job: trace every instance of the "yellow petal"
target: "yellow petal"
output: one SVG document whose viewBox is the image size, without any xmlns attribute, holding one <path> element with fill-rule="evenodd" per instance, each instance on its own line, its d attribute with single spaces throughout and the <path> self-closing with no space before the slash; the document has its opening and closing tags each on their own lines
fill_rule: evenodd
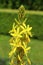
<svg viewBox="0 0 43 65">
<path fill-rule="evenodd" d="M 24 29 L 24 30 L 19 33 L 22 34 L 26 32 L 26 29 Z"/>
<path fill-rule="evenodd" d="M 9 33 L 12 33 L 16 32 L 16 29 L 15 29 L 17 26 L 16 27 L 14 22 L 12 30 L 9 31 Z"/>
<path fill-rule="evenodd" d="M 14 48 L 9 54 L 9 56 L 10 58 L 13 54 L 14 52 L 15 54 L 16 48 Z"/>
<path fill-rule="evenodd" d="M 32 65 L 31 64 L 31 61 L 28 59 L 27 58 L 28 64 Z"/>
<path fill-rule="evenodd" d="M 26 49 L 26 45 L 24 41 L 23 44 Z"/>
<path fill-rule="evenodd" d="M 19 28 L 20 30 L 19 26 L 17 29 L 17 33 L 19 33 Z"/>
<path fill-rule="evenodd" d="M 15 47 L 17 45 L 15 43 L 13 44 L 14 43 L 10 43 L 10 45 Z"/>
<path fill-rule="evenodd" d="M 19 55 L 18 56 L 18 60 L 19 58 L 20 62 L 22 61 Z"/>
<path fill-rule="evenodd" d="M 28 30 L 29 31 L 33 28 L 31 27 L 29 27 Z"/>
<path fill-rule="evenodd" d="M 24 24 L 23 22 L 23 26 L 26 28 L 25 22 Z"/>
<path fill-rule="evenodd" d="M 27 51 L 31 49 L 31 47 L 29 47 L 25 49 L 27 50 Z"/>
<path fill-rule="evenodd" d="M 15 17 L 15 22 L 18 24 L 20 24 L 19 21 L 18 22 L 16 18 Z"/>
<path fill-rule="evenodd" d="M 23 29 L 25 28 L 21 25 L 20 27 Z"/>
<path fill-rule="evenodd" d="M 28 32 L 28 33 L 32 38 L 32 36 L 31 32 Z"/>
<path fill-rule="evenodd" d="M 10 65 L 11 64 L 12 65 L 14 63 L 14 59 L 12 57 Z"/>
<path fill-rule="evenodd" d="M 22 22 L 26 23 L 27 19 L 26 17 L 25 20 Z"/>
</svg>

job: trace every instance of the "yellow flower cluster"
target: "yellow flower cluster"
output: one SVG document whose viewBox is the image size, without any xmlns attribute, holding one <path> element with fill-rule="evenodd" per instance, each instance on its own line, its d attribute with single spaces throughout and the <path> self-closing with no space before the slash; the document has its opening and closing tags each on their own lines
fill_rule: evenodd
<svg viewBox="0 0 43 65">
<path fill-rule="evenodd" d="M 32 65 L 31 64 L 31 63 L 29 59 L 27 54 L 31 47 L 28 47 L 28 43 L 30 42 L 30 36 L 32 36 L 31 32 L 32 26 L 31 28 L 28 24 L 27 26 L 26 23 L 27 17 L 23 22 L 19 22 L 16 18 L 15 20 L 16 24 L 14 22 L 12 30 L 9 31 L 9 32 L 12 37 L 10 40 L 11 49 L 12 49 L 10 53 L 9 54 L 9 58 L 11 58 L 11 60 L 10 65 L 25 65 L 26 64 L 23 59 L 24 54 L 25 55 L 28 62 L 28 64 Z M 16 59 L 17 62 L 15 62 Z"/>
</svg>

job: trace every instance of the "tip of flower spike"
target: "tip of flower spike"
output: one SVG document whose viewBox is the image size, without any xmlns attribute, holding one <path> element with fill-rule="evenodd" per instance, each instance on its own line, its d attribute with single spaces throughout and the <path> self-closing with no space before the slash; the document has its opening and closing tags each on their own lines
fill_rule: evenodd
<svg viewBox="0 0 43 65">
<path fill-rule="evenodd" d="M 24 8 L 23 4 L 22 6 L 21 4 L 20 8 Z"/>
<path fill-rule="evenodd" d="M 22 4 L 19 8 L 18 16 L 18 20 L 20 21 L 24 21 L 23 20 L 25 17 L 25 8 Z"/>
</svg>

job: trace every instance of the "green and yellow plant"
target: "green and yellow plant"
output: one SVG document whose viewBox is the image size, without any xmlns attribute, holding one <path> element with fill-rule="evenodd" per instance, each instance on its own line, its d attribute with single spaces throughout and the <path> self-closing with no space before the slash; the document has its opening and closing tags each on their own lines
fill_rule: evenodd
<svg viewBox="0 0 43 65">
<path fill-rule="evenodd" d="M 9 31 L 10 35 L 12 36 L 10 40 L 11 50 L 9 54 L 10 61 L 10 65 L 26 65 L 26 63 L 24 57 L 28 60 L 26 60 L 28 63 L 28 65 L 31 65 L 31 63 L 28 57 L 28 53 L 31 47 L 28 47 L 28 43 L 30 42 L 30 35 L 32 38 L 31 29 L 33 28 L 28 25 L 26 25 L 27 18 L 25 18 L 25 9 L 23 5 L 21 5 L 21 7 L 19 9 L 18 15 L 18 19 L 15 18 L 15 24 L 14 22 L 12 30 Z"/>
</svg>

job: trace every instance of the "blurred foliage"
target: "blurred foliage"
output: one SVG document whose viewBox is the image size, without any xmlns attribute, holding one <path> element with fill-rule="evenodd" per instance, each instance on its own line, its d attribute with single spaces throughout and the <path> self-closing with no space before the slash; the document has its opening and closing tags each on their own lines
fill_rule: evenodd
<svg viewBox="0 0 43 65">
<path fill-rule="evenodd" d="M 43 0 L 0 0 L 0 8 L 7 8 L 18 9 L 21 4 L 23 4 L 24 5 L 26 9 L 31 10 L 43 10 Z"/>
</svg>

